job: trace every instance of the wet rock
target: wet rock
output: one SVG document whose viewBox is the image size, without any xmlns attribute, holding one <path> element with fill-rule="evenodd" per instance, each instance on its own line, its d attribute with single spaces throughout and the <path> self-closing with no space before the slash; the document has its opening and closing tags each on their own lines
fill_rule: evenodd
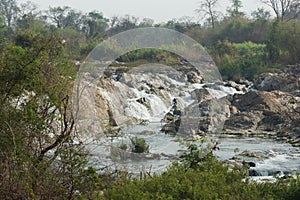
<svg viewBox="0 0 300 200">
<path fill-rule="evenodd" d="M 176 134 L 178 131 L 180 127 L 181 121 L 181 119 L 175 119 L 177 120 L 173 120 L 169 122 L 162 126 L 162 127 L 161 131 L 165 133 L 167 133 Z"/>
<path fill-rule="evenodd" d="M 148 100 L 144 97 L 141 98 L 136 100 L 137 102 L 141 104 L 149 106 L 148 105 L 150 104 L 146 101 Z"/>
<path fill-rule="evenodd" d="M 207 100 L 212 98 L 212 97 L 208 90 L 204 88 L 200 89 L 197 89 L 193 91 L 192 91 L 191 95 L 193 99 L 195 99 L 199 102 Z"/>
<path fill-rule="evenodd" d="M 250 166 L 248 167 L 256 167 L 256 164 L 253 162 L 248 162 L 246 163 Z"/>
<path fill-rule="evenodd" d="M 176 119 L 176 117 L 170 112 L 168 112 L 164 117 L 162 121 L 163 122 L 170 122 Z"/>
<path fill-rule="evenodd" d="M 262 176 L 262 174 L 253 169 L 249 169 L 249 176 Z"/>
<path fill-rule="evenodd" d="M 178 109 L 177 109 L 173 111 L 174 115 L 181 116 L 182 115 L 182 111 Z"/>
<path fill-rule="evenodd" d="M 258 153 L 249 151 L 245 150 L 247 151 L 243 151 L 240 155 L 241 156 L 246 157 L 261 158 L 266 159 L 267 157 Z"/>
</svg>

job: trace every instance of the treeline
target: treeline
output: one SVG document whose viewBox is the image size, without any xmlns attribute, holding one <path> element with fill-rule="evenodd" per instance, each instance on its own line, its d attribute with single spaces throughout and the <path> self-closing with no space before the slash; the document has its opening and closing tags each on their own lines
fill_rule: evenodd
<svg viewBox="0 0 300 200">
<path fill-rule="evenodd" d="M 55 34 L 59 36 L 64 43 L 64 47 L 70 59 L 82 61 L 87 55 L 98 43 L 112 35 L 135 28 L 144 27 L 162 27 L 172 29 L 186 34 L 205 46 L 215 61 L 225 79 L 231 79 L 238 80 L 242 78 L 253 79 L 255 75 L 273 68 L 292 64 L 298 63 L 300 59 L 300 27 L 299 2 L 294 0 L 262 0 L 263 5 L 269 5 L 274 12 L 275 19 L 270 12 L 262 8 L 253 11 L 250 18 L 240 10 L 243 6 L 241 0 L 231 0 L 231 4 L 227 9 L 226 13 L 221 13 L 217 11 L 217 6 L 220 0 L 201 0 L 196 11 L 197 16 L 205 22 L 202 24 L 197 23 L 190 17 L 184 17 L 177 20 L 173 19 L 163 23 L 155 24 L 154 20 L 146 18 L 142 19 L 128 15 L 121 17 L 106 18 L 100 11 L 85 12 L 76 10 L 66 6 L 60 7 L 50 7 L 45 11 L 40 11 L 33 3 L 17 4 L 17 0 L 1 0 L 0 34 L 1 38 L 9 38 L 12 42 L 17 37 L 20 43 L 22 41 L 18 35 L 27 30 L 27 34 Z M 146 52 L 142 59 L 153 59 L 154 56 Z M 130 62 L 137 59 L 133 58 L 131 60 L 125 59 L 119 61 Z M 239 51 L 241 47 L 244 51 Z M 165 52 L 162 57 L 166 57 Z"/>
</svg>

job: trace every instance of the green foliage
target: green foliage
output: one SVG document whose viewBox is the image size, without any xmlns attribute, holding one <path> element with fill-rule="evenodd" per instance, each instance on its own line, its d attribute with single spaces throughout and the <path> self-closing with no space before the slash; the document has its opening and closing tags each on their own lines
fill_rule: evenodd
<svg viewBox="0 0 300 200">
<path fill-rule="evenodd" d="M 149 144 L 148 146 L 144 138 L 140 138 L 134 137 L 136 138 L 131 138 L 132 152 L 137 153 L 148 153 L 149 151 Z"/>
<path fill-rule="evenodd" d="M 94 179 L 96 175 L 85 170 L 86 162 L 86 154 L 81 144 L 74 144 L 74 121 L 71 113 L 69 97 L 72 90 L 72 83 L 76 70 L 73 64 L 65 60 L 64 47 L 61 43 L 61 38 L 56 35 L 42 35 L 28 30 L 24 31 L 20 30 L 12 36 L 13 42 L 8 41 L 0 47 L 0 82 L 1 86 L 0 93 L 0 135 L 1 139 L 0 152 L 0 176 L 0 199 L 42 199 L 49 198 L 70 199 L 77 195 L 75 191 L 88 194 L 99 186 Z"/>
<path fill-rule="evenodd" d="M 136 179 L 128 181 L 121 185 L 112 187 L 105 191 L 104 195 L 108 199 L 226 199 L 231 200 L 254 199 L 296 199 L 299 197 L 300 185 L 300 179 L 283 180 L 279 180 L 275 183 L 259 183 L 251 182 L 248 180 L 243 181 L 243 175 L 238 167 L 230 172 L 225 164 L 217 161 L 215 157 L 210 153 L 205 156 L 203 154 L 194 144 L 189 147 L 189 152 L 182 156 L 181 164 L 176 163 L 165 172 L 160 175 L 155 174 L 149 177 L 145 177 L 141 179 Z"/>
<path fill-rule="evenodd" d="M 266 62 L 264 61 L 266 58 L 266 46 L 262 44 L 256 44 L 251 42 L 237 43 L 231 43 L 227 41 L 222 42 L 218 42 L 215 46 L 211 51 L 214 57 L 216 63 L 224 79 L 239 81 L 241 78 L 251 80 L 258 74 L 264 72 L 266 69 Z"/>
<path fill-rule="evenodd" d="M 136 62 L 142 60 L 153 62 L 158 62 L 172 64 L 178 62 L 178 60 L 180 60 L 179 56 L 178 56 L 173 53 L 165 51 L 160 49 L 147 48 L 145 49 L 140 49 L 133 51 L 127 53 L 121 56 L 116 61 L 129 63 L 132 62 Z"/>
<path fill-rule="evenodd" d="M 298 20 L 290 20 L 292 21 L 282 22 L 275 22 L 273 26 L 273 28 L 269 35 L 267 42 L 267 47 L 269 60 L 273 63 L 292 64 L 299 62 L 300 58 L 300 43 L 299 39 L 300 35 L 300 21 Z"/>
</svg>

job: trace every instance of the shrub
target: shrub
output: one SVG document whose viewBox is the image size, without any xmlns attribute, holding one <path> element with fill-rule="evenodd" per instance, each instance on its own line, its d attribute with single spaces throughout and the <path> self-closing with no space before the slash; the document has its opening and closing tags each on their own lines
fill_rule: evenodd
<svg viewBox="0 0 300 200">
<path fill-rule="evenodd" d="M 149 151 L 149 144 L 148 146 L 144 138 L 140 138 L 134 137 L 136 138 L 131 138 L 132 148 L 132 152 L 137 153 L 148 153 Z"/>
</svg>

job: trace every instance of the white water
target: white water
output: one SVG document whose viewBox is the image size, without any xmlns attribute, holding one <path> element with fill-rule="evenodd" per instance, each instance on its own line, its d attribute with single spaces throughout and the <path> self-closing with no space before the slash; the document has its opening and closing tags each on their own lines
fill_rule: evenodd
<svg viewBox="0 0 300 200">
<path fill-rule="evenodd" d="M 290 173 L 293 174 L 300 172 L 300 148 L 293 147 L 289 144 L 272 140 L 273 139 L 251 138 L 229 137 L 219 138 L 220 145 L 219 146 L 220 150 L 215 152 L 216 156 L 221 160 L 225 160 L 230 159 L 233 157 L 238 157 L 248 162 L 254 162 L 256 165 L 256 167 L 250 167 L 259 173 L 260 175 L 265 177 L 272 176 L 276 174 Z M 248 151 L 256 153 L 261 156 L 266 158 L 243 157 L 239 155 L 244 151 Z M 238 149 L 238 152 L 234 152 L 234 151 Z"/>
<path fill-rule="evenodd" d="M 145 90 L 139 91 L 136 89 L 132 89 L 136 95 L 137 97 L 138 98 L 129 99 L 127 100 L 128 104 L 126 108 L 125 109 L 125 114 L 128 116 L 138 118 L 136 119 L 148 120 L 151 122 L 155 121 L 159 121 L 167 112 L 169 110 L 161 98 L 154 94 L 149 94 L 144 91 Z M 136 101 L 144 97 L 147 103 L 148 101 L 150 108 L 146 108 L 148 107 Z"/>
</svg>

